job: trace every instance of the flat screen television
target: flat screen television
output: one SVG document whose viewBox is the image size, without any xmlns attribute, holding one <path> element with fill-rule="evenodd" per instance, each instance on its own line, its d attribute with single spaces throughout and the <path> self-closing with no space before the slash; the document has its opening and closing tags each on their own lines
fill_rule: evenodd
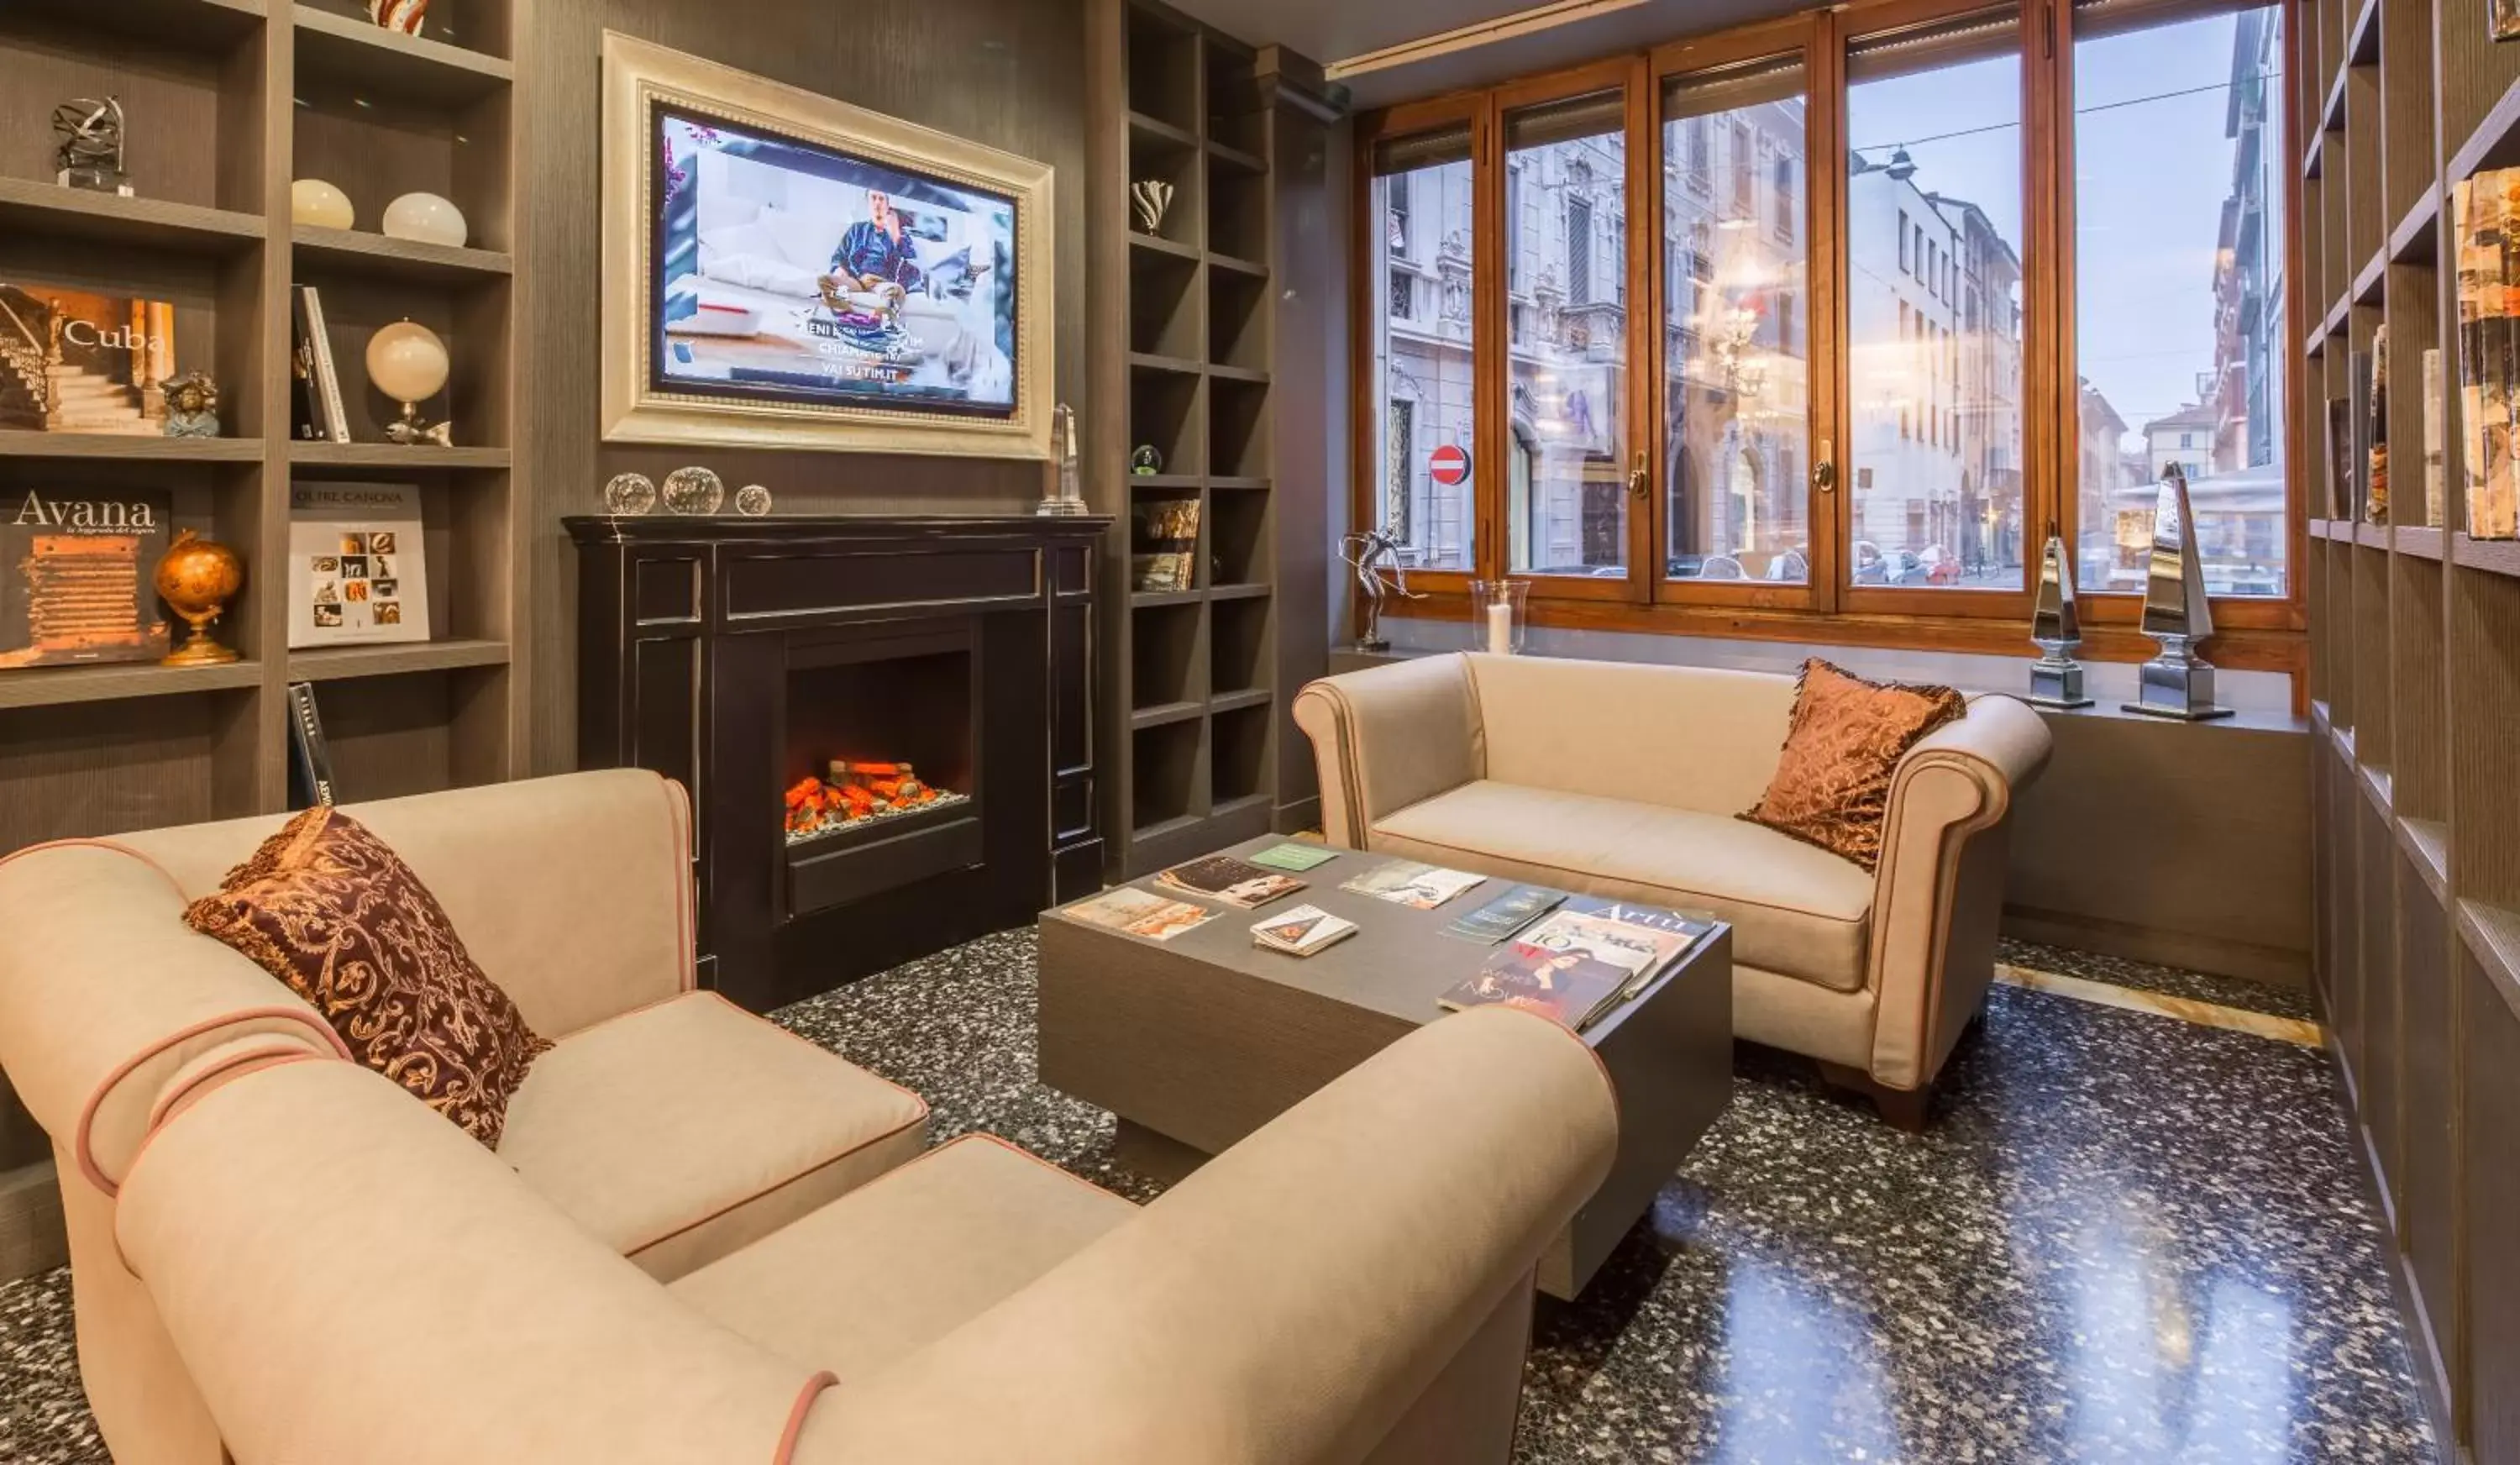
<svg viewBox="0 0 2520 1465">
<path fill-rule="evenodd" d="M 1008 421 L 1018 414 L 1018 199 L 969 183 L 659 104 L 649 108 L 651 177 L 650 391 L 813 408 L 868 408 Z"/>
</svg>

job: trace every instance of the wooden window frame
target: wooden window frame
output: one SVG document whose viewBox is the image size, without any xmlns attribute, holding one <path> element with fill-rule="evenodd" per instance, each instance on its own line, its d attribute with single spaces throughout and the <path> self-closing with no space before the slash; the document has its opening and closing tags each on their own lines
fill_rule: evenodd
<svg viewBox="0 0 2520 1465">
<path fill-rule="evenodd" d="M 1469 126 L 1473 181 L 1473 571 L 1412 570 L 1421 615 L 1464 618 L 1469 579 L 1506 577 L 1507 406 L 1503 114 L 1517 108 L 1623 84 L 1628 111 L 1629 452 L 1646 448 L 1644 512 L 1629 512 L 1630 574 L 1616 581 L 1527 575 L 1535 623 L 1567 628 L 2026 655 L 2025 628 L 2048 523 L 2076 546 L 2079 454 L 2069 451 L 2075 412 L 2072 0 L 2019 0 L 2024 177 L 2023 585 L 2011 591 L 1853 586 L 1844 556 L 1852 538 L 1845 241 L 1845 55 L 1854 41 L 1994 8 L 1985 0 L 1854 0 L 1853 4 L 1680 39 L 1563 69 L 1373 110 L 1356 118 L 1352 259 L 1352 511 L 1356 524 L 1371 523 L 1380 467 L 1370 311 L 1381 305 L 1371 277 L 1372 156 L 1378 143 L 1443 127 Z M 1662 330 L 1669 280 L 1659 242 L 1662 207 L 1661 91 L 1667 79 L 1801 50 L 1807 98 L 1805 357 L 1816 365 L 1803 464 L 1813 528 L 1809 586 L 1666 580 L 1660 548 L 1668 540 Z M 2280 598 L 2216 597 L 2210 657 L 2227 668 L 2290 673 L 2299 704 L 2306 666 L 2307 499 L 2295 382 L 2279 395 L 2286 491 L 2286 594 Z M 2157 649 L 2137 632 L 2140 596 L 2082 591 L 2087 660 L 2140 661 Z M 2161 22 L 2252 7 L 2248 0 L 2119 0 L 2114 8 Z M 2299 197 L 2288 193 L 2284 214 L 2288 331 L 2301 330 Z M 2299 87 L 2282 88 L 2287 142 L 2298 150 L 2303 122 Z M 2285 14 L 2287 61 L 2298 54 L 2301 24 Z M 1823 466 L 1840 480 L 1825 492 L 1817 485 Z"/>
</svg>

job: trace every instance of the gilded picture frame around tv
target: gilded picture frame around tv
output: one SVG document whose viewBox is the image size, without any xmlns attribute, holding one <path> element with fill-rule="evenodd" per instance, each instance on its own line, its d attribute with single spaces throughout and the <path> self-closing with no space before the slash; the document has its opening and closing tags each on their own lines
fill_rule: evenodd
<svg viewBox="0 0 2520 1465">
<path fill-rule="evenodd" d="M 1045 459 L 1052 457 L 1054 277 L 1052 169 L 1048 165 L 608 30 L 603 45 L 602 415 L 606 441 Z"/>
</svg>

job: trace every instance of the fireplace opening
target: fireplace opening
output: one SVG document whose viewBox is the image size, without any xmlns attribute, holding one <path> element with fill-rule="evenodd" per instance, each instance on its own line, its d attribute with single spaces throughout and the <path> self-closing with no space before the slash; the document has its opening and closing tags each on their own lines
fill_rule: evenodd
<svg viewBox="0 0 2520 1465">
<path fill-rule="evenodd" d="M 783 826 L 788 846 L 800 857 L 857 831 L 903 831 L 958 809 L 968 814 L 977 795 L 973 760 L 972 658 L 967 640 L 923 638 L 817 648 L 792 662 L 788 673 L 783 767 Z"/>
</svg>

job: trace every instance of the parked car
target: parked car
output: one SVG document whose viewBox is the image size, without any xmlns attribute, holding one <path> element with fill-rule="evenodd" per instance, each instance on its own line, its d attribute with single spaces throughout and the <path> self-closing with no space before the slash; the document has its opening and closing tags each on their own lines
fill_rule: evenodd
<svg viewBox="0 0 2520 1465">
<path fill-rule="evenodd" d="M 1715 555 L 1707 557 L 1703 563 L 1699 578 L 1706 580 L 1740 580 L 1746 578 L 1744 568 L 1737 559 L 1730 555 Z"/>
<path fill-rule="evenodd" d="M 1855 543 L 1852 579 L 1855 584 L 1886 584 L 1887 558 L 1873 542 L 1861 539 Z"/>
<path fill-rule="evenodd" d="M 1902 549 L 1887 552 L 1883 556 L 1881 574 L 1877 583 L 1895 586 L 1926 583 L 1926 570 L 1917 552 Z"/>
<path fill-rule="evenodd" d="M 1962 567 L 1958 557 L 1938 544 L 1923 549 L 1918 557 L 1927 584 L 1939 586 L 1955 585 L 1960 580 Z"/>
<path fill-rule="evenodd" d="M 1792 549 L 1772 556 L 1761 578 L 1771 582 L 1793 583 L 1807 583 L 1810 578 L 1809 560 L 1801 549 Z"/>
</svg>

